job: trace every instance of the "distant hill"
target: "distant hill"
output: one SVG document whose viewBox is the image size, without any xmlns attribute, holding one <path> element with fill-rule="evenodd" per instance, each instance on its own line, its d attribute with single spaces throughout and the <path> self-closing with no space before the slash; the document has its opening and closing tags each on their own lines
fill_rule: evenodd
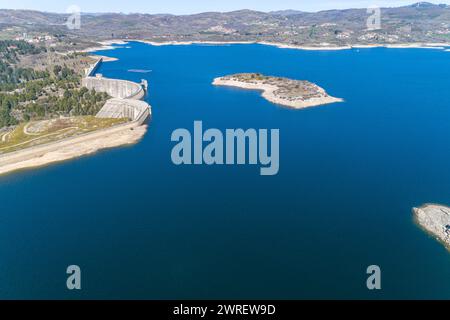
<svg viewBox="0 0 450 320">
<path fill-rule="evenodd" d="M 450 42 L 450 6 L 421 2 L 411 5 L 395 8 L 381 8 L 381 30 L 367 30 L 367 20 L 369 16 L 366 9 L 329 10 L 314 13 L 291 10 L 277 11 L 268 13 L 249 10 L 243 10 L 223 13 L 211 12 L 181 16 L 166 14 L 153 15 L 136 13 L 132 14 L 110 13 L 81 14 L 81 30 L 69 30 L 64 25 L 68 15 L 25 10 L 0 10 L 0 36 L 9 36 L 23 32 L 34 33 L 54 33 L 61 34 L 75 40 L 95 41 L 120 38 L 125 39 L 143 39 L 157 41 L 190 41 L 194 40 L 223 41 L 268 41 L 304 45 L 317 45 L 323 43 L 335 45 L 384 43 Z"/>
</svg>

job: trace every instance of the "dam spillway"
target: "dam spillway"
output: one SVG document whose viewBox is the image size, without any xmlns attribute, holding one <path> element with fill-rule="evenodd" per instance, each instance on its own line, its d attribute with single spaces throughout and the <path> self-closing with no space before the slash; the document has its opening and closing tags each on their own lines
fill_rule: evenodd
<svg viewBox="0 0 450 320">
<path fill-rule="evenodd" d="M 94 76 L 96 77 L 91 76 L 85 77 L 82 81 L 82 85 L 91 90 L 93 89 L 98 92 L 104 92 L 114 98 L 127 99 L 133 99 L 138 100 L 142 99 L 145 95 L 145 91 L 142 85 L 131 81 L 105 78 L 101 75 Z"/>
</svg>

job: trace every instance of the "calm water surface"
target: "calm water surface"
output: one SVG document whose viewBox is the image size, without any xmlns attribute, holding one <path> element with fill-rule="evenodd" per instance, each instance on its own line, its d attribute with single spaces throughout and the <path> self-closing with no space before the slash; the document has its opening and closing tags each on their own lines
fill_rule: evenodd
<svg viewBox="0 0 450 320">
<path fill-rule="evenodd" d="M 420 49 L 371 49 L 328 52 L 297 51 L 257 45 L 207 46 L 171 46 L 155 47 L 133 42 L 130 47 L 101 52 L 121 60 L 103 64 L 99 72 L 108 77 L 139 81 L 142 77 L 149 81 L 150 90 L 147 100 L 152 105 L 153 117 L 146 137 L 138 145 L 100 152 L 95 155 L 34 170 L 24 171 L 0 177 L 0 298 L 146 298 L 150 299 L 205 298 L 450 298 L 450 252 L 414 224 L 411 208 L 427 202 L 450 204 L 450 52 Z M 275 177 L 260 177 L 258 166 L 174 166 L 170 159 L 172 131 L 177 128 L 192 128 L 194 120 L 202 120 L 204 128 L 280 128 L 280 173 Z M 255 72 L 313 81 L 347 102 L 299 111 L 284 109 L 262 99 L 258 92 L 211 86 L 214 77 L 238 72 Z M 382 272 L 382 291 L 370 293 L 366 288 L 366 267 L 373 264 L 380 265 Z M 72 293 L 66 289 L 66 266 L 78 264 L 82 270 L 82 291 Z M 153 70 L 146 73 L 127 70 Z"/>
</svg>

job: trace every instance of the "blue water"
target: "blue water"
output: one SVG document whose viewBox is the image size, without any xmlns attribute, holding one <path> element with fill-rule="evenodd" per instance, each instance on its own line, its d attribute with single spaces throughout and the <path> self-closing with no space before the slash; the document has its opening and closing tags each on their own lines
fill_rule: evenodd
<svg viewBox="0 0 450 320">
<path fill-rule="evenodd" d="M 414 224 L 411 208 L 429 202 L 450 204 L 450 90 L 450 52 L 420 49 L 372 49 L 324 52 L 290 50 L 258 45 L 156 47 L 132 42 L 131 47 L 101 52 L 121 60 L 102 64 L 99 72 L 109 77 L 139 81 L 143 77 L 149 81 L 150 90 L 147 100 L 152 106 L 153 117 L 145 137 L 138 145 L 100 152 L 94 155 L 34 170 L 29 170 L 0 177 L 0 298 L 136 298 L 155 299 L 228 298 L 387 298 L 450 298 L 450 252 Z M 261 177 L 257 166 L 177 166 L 172 164 L 170 135 L 175 128 L 193 128 L 193 120 L 202 120 L 205 128 L 280 128 L 280 171 L 277 176 Z M 298 111 L 285 109 L 267 102 L 256 92 L 211 86 L 212 78 L 238 72 L 257 72 L 313 81 L 347 102 Z M 75 292 L 66 290 L 66 266 L 78 264 L 82 271 L 82 290 Z M 366 289 L 366 268 L 373 264 L 380 265 L 382 273 L 382 290 L 374 292 Z M 148 73 L 127 72 L 134 69 L 153 70 Z"/>
</svg>

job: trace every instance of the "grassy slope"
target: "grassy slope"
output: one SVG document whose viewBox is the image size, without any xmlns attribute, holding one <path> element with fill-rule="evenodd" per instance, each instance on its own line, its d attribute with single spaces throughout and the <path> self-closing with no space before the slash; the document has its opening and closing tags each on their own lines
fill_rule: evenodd
<svg viewBox="0 0 450 320">
<path fill-rule="evenodd" d="M 26 133 L 25 129 L 31 125 L 34 125 L 38 122 L 23 123 L 15 127 L 12 131 L 0 133 L 0 154 L 2 154 L 27 148 L 33 146 L 58 140 L 101 129 L 107 128 L 128 121 L 128 119 L 104 119 L 96 118 L 93 116 L 79 116 L 61 120 L 47 121 L 41 130 L 35 133 L 31 132 Z"/>
</svg>

